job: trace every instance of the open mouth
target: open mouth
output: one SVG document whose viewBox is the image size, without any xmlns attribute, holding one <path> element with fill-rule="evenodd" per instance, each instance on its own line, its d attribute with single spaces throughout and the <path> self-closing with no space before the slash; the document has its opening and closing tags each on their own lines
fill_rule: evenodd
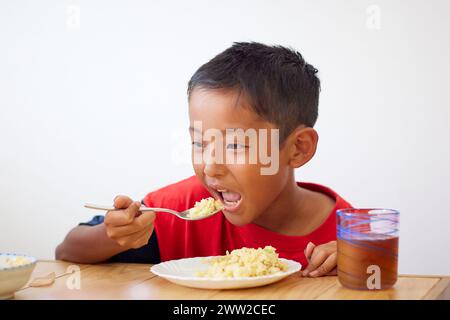
<svg viewBox="0 0 450 320">
<path fill-rule="evenodd" d="M 241 204 L 242 200 L 242 197 L 240 193 L 230 190 L 221 186 L 213 185 L 209 185 L 211 189 L 212 187 L 213 192 L 213 196 L 219 199 L 222 203 L 224 207 L 224 210 L 231 212 L 236 212 L 239 208 Z"/>
</svg>

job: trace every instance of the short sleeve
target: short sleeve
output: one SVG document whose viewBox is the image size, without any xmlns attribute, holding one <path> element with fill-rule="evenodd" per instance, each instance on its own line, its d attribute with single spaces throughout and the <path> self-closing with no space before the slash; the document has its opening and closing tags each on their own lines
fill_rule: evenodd
<svg viewBox="0 0 450 320">
<path fill-rule="evenodd" d="M 93 226 L 98 225 L 104 222 L 104 216 L 102 215 L 95 215 L 90 221 L 86 222 L 79 223 L 80 226 L 84 225 L 87 226 Z"/>
</svg>

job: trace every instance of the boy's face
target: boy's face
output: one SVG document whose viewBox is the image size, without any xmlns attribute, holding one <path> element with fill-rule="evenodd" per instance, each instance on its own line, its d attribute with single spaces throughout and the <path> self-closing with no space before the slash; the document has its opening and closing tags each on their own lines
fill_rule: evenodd
<svg viewBox="0 0 450 320">
<path fill-rule="evenodd" d="M 276 131 L 274 125 L 261 119 L 250 107 L 244 97 L 234 90 L 196 88 L 191 94 L 189 102 L 190 131 L 192 142 L 192 154 L 193 166 L 196 174 L 214 197 L 221 200 L 224 205 L 223 213 L 230 222 L 236 225 L 245 225 L 256 220 L 269 209 L 288 182 L 291 173 L 286 148 L 279 149 L 278 144 L 274 147 L 272 133 Z M 250 153 L 262 148 L 267 155 L 273 156 L 275 152 L 279 153 L 276 174 L 262 174 L 261 169 L 268 166 L 266 161 L 263 165 L 259 154 L 256 163 L 250 160 Z M 258 133 L 255 140 L 248 138 L 237 142 L 234 135 L 226 134 L 226 129 L 253 129 Z M 209 132 L 223 132 L 221 144 L 216 136 L 204 133 Z M 198 124 L 202 124 L 200 130 Z"/>
</svg>

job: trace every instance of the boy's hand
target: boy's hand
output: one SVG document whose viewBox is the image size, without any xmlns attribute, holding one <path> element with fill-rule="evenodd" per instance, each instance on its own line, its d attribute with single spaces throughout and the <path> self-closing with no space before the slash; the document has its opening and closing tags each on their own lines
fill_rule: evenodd
<svg viewBox="0 0 450 320">
<path fill-rule="evenodd" d="M 309 263 L 308 266 L 302 273 L 303 276 L 315 277 L 319 277 L 325 275 L 336 275 L 337 257 L 337 241 L 332 241 L 322 245 L 316 246 L 311 242 L 309 242 L 305 250 L 305 255 Z"/>
<path fill-rule="evenodd" d="M 105 216 L 104 222 L 108 237 L 114 240 L 123 247 L 130 249 L 137 249 L 147 244 L 153 231 L 154 226 L 153 222 L 155 218 L 155 212 L 151 211 L 147 211 L 142 213 L 139 211 L 141 203 L 133 200 L 126 196 L 117 196 L 114 200 L 114 207 L 118 209 L 124 209 L 117 211 L 108 211 Z"/>
</svg>

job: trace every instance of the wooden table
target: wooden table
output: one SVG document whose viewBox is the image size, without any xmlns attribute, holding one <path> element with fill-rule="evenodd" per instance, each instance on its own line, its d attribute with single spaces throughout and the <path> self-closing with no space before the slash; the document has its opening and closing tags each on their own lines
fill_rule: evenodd
<svg viewBox="0 0 450 320">
<path fill-rule="evenodd" d="M 54 271 L 56 275 L 56 280 L 52 285 L 45 287 L 31 287 L 27 285 L 15 294 L 15 299 L 210 299 L 255 299 L 259 300 L 276 299 L 450 299 L 450 277 L 438 276 L 420 276 L 406 275 L 400 276 L 395 287 L 388 290 L 378 291 L 354 291 L 342 287 L 335 276 L 316 278 L 302 278 L 298 272 L 277 283 L 263 287 L 258 288 L 235 290 L 210 290 L 194 289 L 175 285 L 149 272 L 150 265 L 138 264 L 121 264 L 79 265 L 81 284 L 79 289 L 70 289 L 67 283 L 73 280 L 75 275 L 67 270 L 72 263 L 58 261 L 38 261 L 31 278 L 45 276 Z"/>
</svg>

